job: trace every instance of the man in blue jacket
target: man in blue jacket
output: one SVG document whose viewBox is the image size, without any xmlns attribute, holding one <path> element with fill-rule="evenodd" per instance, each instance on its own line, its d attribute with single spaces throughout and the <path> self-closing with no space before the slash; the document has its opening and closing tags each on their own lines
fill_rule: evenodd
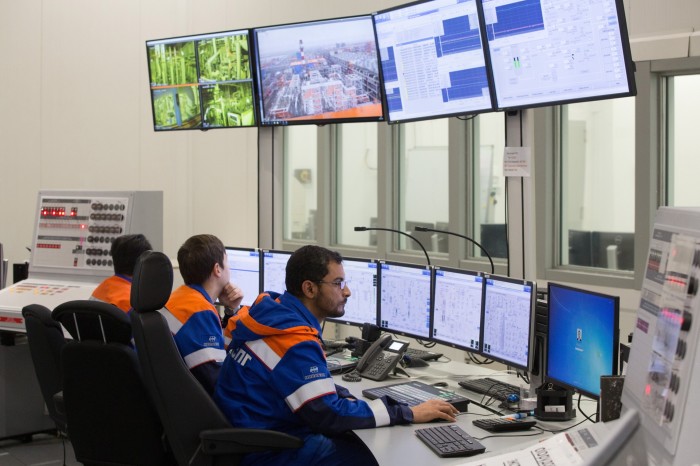
<svg viewBox="0 0 700 466">
<path fill-rule="evenodd" d="M 327 367 L 320 341 L 321 325 L 325 318 L 340 317 L 344 314 L 344 306 L 351 293 L 346 284 L 341 255 L 321 247 L 312 245 L 302 247 L 291 256 L 286 267 L 286 292 L 281 295 L 271 292 L 260 295 L 252 307 L 242 309 L 229 325 L 233 337 L 215 389 L 215 400 L 234 426 L 282 431 L 302 438 L 306 441 L 302 449 L 277 452 L 262 452 L 247 455 L 243 464 L 269 465 L 363 465 L 376 464 L 375 459 L 358 438 L 351 434 L 350 430 L 441 419 L 454 422 L 457 410 L 447 402 L 434 400 L 412 407 L 384 398 L 367 402 L 354 398 L 347 389 L 335 385 Z"/>
</svg>

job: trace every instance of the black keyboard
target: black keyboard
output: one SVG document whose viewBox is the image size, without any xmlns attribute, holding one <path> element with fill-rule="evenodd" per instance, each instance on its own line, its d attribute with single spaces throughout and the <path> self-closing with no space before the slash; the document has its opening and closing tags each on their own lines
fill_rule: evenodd
<svg viewBox="0 0 700 466">
<path fill-rule="evenodd" d="M 409 347 L 405 352 L 405 356 L 414 359 L 421 359 L 426 361 L 437 360 L 444 355 L 441 353 L 437 353 L 425 350 L 413 348 Z"/>
<path fill-rule="evenodd" d="M 413 407 L 430 399 L 442 399 L 452 404 L 455 408 L 461 412 L 467 412 L 470 400 L 449 390 L 445 390 L 417 381 L 407 382 L 367 389 L 362 390 L 362 395 L 371 400 L 379 398 L 386 395 L 399 402 L 405 403 Z"/>
<path fill-rule="evenodd" d="M 472 421 L 473 425 L 482 429 L 492 432 L 506 432 L 528 430 L 536 424 L 535 420 L 519 419 L 495 418 L 490 418 L 486 419 L 476 419 Z"/>
<path fill-rule="evenodd" d="M 485 447 L 459 427 L 455 425 L 442 425 L 438 426 L 418 429 L 415 432 L 418 437 L 440 457 L 447 457 L 468 456 L 485 452 Z"/>
<path fill-rule="evenodd" d="M 511 400 L 508 399 L 509 395 L 517 395 L 519 398 L 520 389 L 519 387 L 493 378 L 486 377 L 484 378 L 477 378 L 460 381 L 457 383 L 461 387 L 471 391 L 489 396 L 500 401 L 504 401 L 509 402 L 518 400 L 518 398 Z"/>
</svg>

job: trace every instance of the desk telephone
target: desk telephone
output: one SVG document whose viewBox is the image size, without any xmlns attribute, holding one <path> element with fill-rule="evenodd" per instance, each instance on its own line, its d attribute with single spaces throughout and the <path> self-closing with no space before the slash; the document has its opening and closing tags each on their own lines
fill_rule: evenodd
<svg viewBox="0 0 700 466">
<path fill-rule="evenodd" d="M 358 363 L 356 369 L 362 377 L 377 381 L 384 380 L 401 360 L 409 345 L 409 342 L 398 340 L 393 340 L 391 334 L 383 334 L 368 348 Z"/>
</svg>

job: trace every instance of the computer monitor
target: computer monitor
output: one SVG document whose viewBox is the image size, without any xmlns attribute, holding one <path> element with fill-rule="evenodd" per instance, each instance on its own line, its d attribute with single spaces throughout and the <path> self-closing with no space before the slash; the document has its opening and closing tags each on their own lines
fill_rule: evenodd
<svg viewBox="0 0 700 466">
<path fill-rule="evenodd" d="M 381 103 L 377 49 L 370 15 L 359 16 L 254 28 L 253 33 L 255 40 L 255 60 L 257 80 L 260 91 L 258 102 L 262 126 L 302 124 L 322 124 L 361 121 L 383 121 L 383 115 Z"/>
<path fill-rule="evenodd" d="M 379 325 L 383 330 L 421 339 L 429 339 L 430 335 L 431 287 L 431 272 L 430 267 L 386 261 L 380 263 L 379 297 L 378 301 Z"/>
<path fill-rule="evenodd" d="M 259 250 L 252 248 L 248 248 L 226 247 L 226 252 L 228 259 L 228 265 L 230 272 L 230 281 L 239 287 L 243 290 L 244 297 L 241 304 L 249 306 L 253 304 L 260 292 L 260 254 Z"/>
<path fill-rule="evenodd" d="M 525 280 L 493 275 L 486 275 L 485 280 L 482 317 L 481 350 L 482 355 L 488 358 L 519 369 L 530 370 L 530 360 L 534 310 L 536 298 L 536 287 L 534 282 Z"/>
<path fill-rule="evenodd" d="M 481 273 L 458 269 L 435 267 L 434 272 L 433 284 L 431 340 L 449 346 L 462 350 L 474 352 L 480 351 L 481 316 L 484 280 Z"/>
<path fill-rule="evenodd" d="M 492 258 L 508 258 L 507 228 L 506 224 L 480 224 L 480 243 Z M 486 256 L 482 250 L 478 250 L 482 258 Z"/>
<path fill-rule="evenodd" d="M 600 376 L 617 374 L 619 331 L 619 297 L 594 292 L 550 282 L 548 286 L 548 305 L 549 309 L 546 368 L 546 380 L 597 399 L 600 395 Z"/>
<path fill-rule="evenodd" d="M 262 292 L 272 291 L 283 294 L 286 290 L 286 265 L 293 252 L 277 250 L 262 250 L 262 265 L 263 285 Z"/>
<path fill-rule="evenodd" d="M 568 265 L 585 266 L 589 267 L 594 266 L 592 242 L 592 232 L 583 230 L 574 230 L 570 229 L 568 232 Z"/>
<path fill-rule="evenodd" d="M 327 321 L 352 325 L 361 326 L 365 323 L 370 323 L 377 326 L 377 294 L 378 282 L 377 261 L 370 259 L 365 259 L 344 257 L 342 263 L 348 287 L 351 293 L 345 306 L 345 312 L 344 316 L 337 318 L 328 318 Z"/>
<path fill-rule="evenodd" d="M 247 127 L 257 126 L 254 104 L 255 100 L 252 69 L 250 61 L 249 30 L 237 30 L 146 41 L 154 131 Z"/>
<path fill-rule="evenodd" d="M 508 110 L 636 95 L 634 65 L 631 56 L 623 0 L 579 0 L 568 2 L 557 0 L 479 0 L 483 7 L 488 47 L 494 82 L 497 110 Z"/>
<path fill-rule="evenodd" d="M 383 99 L 387 120 L 391 123 L 485 112 L 493 109 L 483 41 L 482 40 L 480 7 L 475 0 L 430 0 L 414 2 L 378 12 L 372 15 L 380 56 L 382 86 L 384 90 Z"/>
</svg>

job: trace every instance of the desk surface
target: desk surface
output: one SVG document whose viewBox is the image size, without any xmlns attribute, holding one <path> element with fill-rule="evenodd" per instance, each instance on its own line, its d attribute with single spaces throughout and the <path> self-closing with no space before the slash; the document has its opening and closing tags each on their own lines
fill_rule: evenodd
<svg viewBox="0 0 700 466">
<path fill-rule="evenodd" d="M 471 403 L 467 412 L 460 414 L 457 419 L 457 425 L 482 443 L 486 448 L 486 453 L 477 456 L 452 458 L 440 458 L 414 435 L 414 430 L 439 425 L 434 423 L 364 429 L 355 431 L 358 436 L 370 449 L 381 466 L 391 465 L 424 464 L 458 464 L 483 458 L 533 444 L 553 434 L 534 428 L 523 432 L 494 434 L 473 426 L 472 421 L 479 417 L 496 415 L 476 404 Z M 456 362 L 433 362 L 427 367 L 421 368 L 405 369 L 411 377 L 391 377 L 384 381 L 378 382 L 365 379 L 357 383 L 343 381 L 340 376 L 336 376 L 336 383 L 347 388 L 356 396 L 363 399 L 361 394 L 363 389 L 413 380 L 418 380 L 428 384 L 443 381 L 448 383 L 448 389 L 479 402 L 483 397 L 458 386 L 457 381 L 470 377 L 485 377 L 502 378 L 506 382 L 518 385 L 518 381 L 515 376 L 502 374 L 482 366 L 472 365 Z M 570 427 L 586 419 L 579 413 L 574 420 L 562 422 L 548 422 L 538 421 L 538 425 L 543 429 L 556 431 Z M 590 401 L 582 405 L 587 414 L 595 413 L 595 403 Z"/>
</svg>

